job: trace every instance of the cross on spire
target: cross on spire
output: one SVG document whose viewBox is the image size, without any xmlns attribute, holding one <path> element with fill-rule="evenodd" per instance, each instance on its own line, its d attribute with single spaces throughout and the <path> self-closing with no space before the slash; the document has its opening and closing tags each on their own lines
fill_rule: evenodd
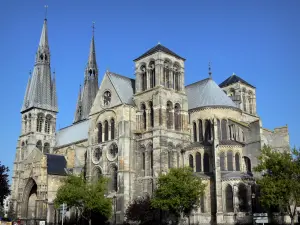
<svg viewBox="0 0 300 225">
<path fill-rule="evenodd" d="M 92 33 L 94 37 L 95 26 L 95 22 L 93 20 L 92 27 Z"/>
<path fill-rule="evenodd" d="M 48 5 L 43 6 L 45 7 L 45 20 L 47 20 L 47 13 Z"/>
<path fill-rule="evenodd" d="M 210 78 L 212 78 L 211 63 L 211 61 L 209 61 L 209 68 L 208 69 L 209 73 L 208 71 L 209 77 Z"/>
</svg>

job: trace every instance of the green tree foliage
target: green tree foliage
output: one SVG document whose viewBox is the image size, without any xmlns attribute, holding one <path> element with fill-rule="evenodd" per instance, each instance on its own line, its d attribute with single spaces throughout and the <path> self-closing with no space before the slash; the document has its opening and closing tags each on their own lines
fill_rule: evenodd
<svg viewBox="0 0 300 225">
<path fill-rule="evenodd" d="M 0 217 L 4 217 L 4 207 L 0 205 Z"/>
<path fill-rule="evenodd" d="M 271 150 L 271 148 L 267 146 L 264 146 L 259 157 L 259 164 L 253 169 L 257 172 L 263 173 L 262 178 L 258 179 L 257 182 L 259 186 L 261 191 L 261 195 L 260 200 L 263 206 L 270 208 L 273 207 L 279 207 L 283 211 L 288 213 L 290 217 L 293 225 L 296 212 L 296 206 L 299 206 L 300 200 L 300 161 L 299 152 L 295 148 L 291 151 L 281 152 Z"/>
<path fill-rule="evenodd" d="M 112 204 L 111 199 L 106 198 L 104 195 L 106 191 L 107 183 L 107 178 L 101 177 L 97 182 L 91 183 L 87 182 L 82 175 L 78 176 L 73 175 L 69 175 L 64 181 L 63 185 L 59 188 L 57 194 L 56 198 L 54 202 L 56 208 L 57 208 L 64 203 L 68 205 L 68 207 L 76 207 L 80 212 L 83 217 L 88 220 L 90 225 L 91 223 L 92 214 L 96 213 L 102 217 L 107 219 L 111 217 L 112 213 Z"/>
<path fill-rule="evenodd" d="M 8 174 L 9 170 L 7 166 L 1 165 L 1 160 L 0 162 L 0 206 L 4 207 L 3 206 L 3 203 L 5 198 L 10 194 L 9 183 L 8 178 Z"/>
<path fill-rule="evenodd" d="M 132 202 L 127 208 L 126 212 L 126 216 L 127 222 L 136 222 L 141 225 L 164 224 L 168 224 L 168 218 L 171 216 L 169 212 L 161 210 L 157 208 L 153 208 L 151 205 L 151 199 L 148 195 L 144 197 L 137 198 L 132 201 Z"/>
<path fill-rule="evenodd" d="M 158 178 L 157 185 L 157 189 L 155 190 L 153 199 L 151 200 L 151 204 L 154 208 L 158 208 L 162 210 L 168 211 L 176 217 L 176 223 L 178 223 L 178 218 L 181 217 L 188 216 L 192 210 L 200 206 L 200 198 L 204 193 L 206 185 L 202 183 L 202 180 L 194 175 L 191 168 L 187 167 L 183 168 L 171 168 L 168 174 L 162 175 Z"/>
</svg>

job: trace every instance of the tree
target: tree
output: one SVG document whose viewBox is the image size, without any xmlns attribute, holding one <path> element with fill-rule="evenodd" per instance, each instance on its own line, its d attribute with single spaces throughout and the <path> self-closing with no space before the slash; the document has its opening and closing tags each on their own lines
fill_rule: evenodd
<svg viewBox="0 0 300 225">
<path fill-rule="evenodd" d="M 107 178 L 102 177 L 96 182 L 90 183 L 85 180 L 82 173 L 80 176 L 72 175 L 67 176 L 62 186 L 58 189 L 56 198 L 54 202 L 56 208 L 57 208 L 64 203 L 68 205 L 68 207 L 76 207 L 84 218 L 89 221 L 89 225 L 92 223 L 91 219 L 93 213 L 96 213 L 103 217 L 107 219 L 111 217 L 112 213 L 112 204 L 111 199 L 105 198 L 104 193 L 105 195 L 107 184 Z"/>
<path fill-rule="evenodd" d="M 168 212 L 155 208 L 154 209 L 151 205 L 151 198 L 147 195 L 148 196 L 141 197 L 134 199 L 132 203 L 127 207 L 126 212 L 126 218 L 129 223 L 132 222 L 136 222 L 141 225 L 146 225 L 159 224 L 163 225 L 164 224 L 168 224 L 168 219 L 170 216 Z"/>
<path fill-rule="evenodd" d="M 263 176 L 257 180 L 257 184 L 259 185 L 261 193 L 260 200 L 263 206 L 270 208 L 273 207 L 278 207 L 282 210 L 288 213 L 291 219 L 291 224 L 294 225 L 294 220 L 296 213 L 296 208 L 300 202 L 300 161 L 299 152 L 295 148 L 290 151 L 281 152 L 273 151 L 269 146 L 264 146 L 259 157 L 259 164 L 253 170 L 257 172 L 263 173 Z"/>
<path fill-rule="evenodd" d="M 8 178 L 8 175 L 9 169 L 3 165 L 1 165 L 1 160 L 0 162 L 0 206 L 4 207 L 3 206 L 4 200 L 10 193 Z"/>
<path fill-rule="evenodd" d="M 151 204 L 154 208 L 158 208 L 162 210 L 168 211 L 174 215 L 176 219 L 176 225 L 180 216 L 182 220 L 184 216 L 188 216 L 192 210 L 200 206 L 200 199 L 204 192 L 206 185 L 202 183 L 202 180 L 194 175 L 191 168 L 186 167 L 184 168 L 171 168 L 168 174 L 164 175 L 160 175 L 157 182 L 157 189 L 155 190 L 153 199 L 151 200 Z"/>
</svg>

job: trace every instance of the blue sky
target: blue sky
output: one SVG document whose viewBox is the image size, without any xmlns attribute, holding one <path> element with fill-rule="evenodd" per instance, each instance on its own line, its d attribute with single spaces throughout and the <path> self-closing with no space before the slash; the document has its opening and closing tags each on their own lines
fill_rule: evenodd
<svg viewBox="0 0 300 225">
<path fill-rule="evenodd" d="M 157 0 L 147 1 L 135 0 L 119 1 L 115 0 L 105 1 L 93 0 L 95 1 L 55 0 L 47 1 L 1 0 L 0 5 L 0 59 L 1 87 L 0 91 L 2 103 L 0 112 L 1 136 L 0 161 L 12 169 L 16 146 L 21 126 L 21 118 L 20 111 L 30 70 L 32 70 L 44 18 L 44 5 L 48 5 L 48 26 L 51 55 L 51 68 L 56 70 L 59 111 L 57 127 L 61 128 L 72 123 L 79 86 L 83 81 L 84 71 L 87 60 L 92 30 L 92 21 L 95 21 L 95 40 L 100 82 L 106 69 L 128 76 L 134 77 L 132 60 L 160 42 L 186 59 L 186 85 L 207 77 L 208 61 L 212 61 L 213 78 L 219 84 L 234 72 L 250 83 L 257 87 L 257 103 L 258 113 L 262 118 L 263 126 L 270 129 L 288 124 L 291 144 L 300 147 L 299 131 L 297 131 L 300 124 L 298 119 L 300 106 L 299 101 L 300 41 L 300 1 L 275 1 L 271 0 L 257 1 L 181 1 Z"/>
</svg>

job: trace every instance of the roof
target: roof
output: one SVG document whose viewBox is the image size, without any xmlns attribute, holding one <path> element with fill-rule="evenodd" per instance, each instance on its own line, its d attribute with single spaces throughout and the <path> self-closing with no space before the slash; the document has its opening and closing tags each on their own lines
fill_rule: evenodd
<svg viewBox="0 0 300 225">
<path fill-rule="evenodd" d="M 122 103 L 130 105 L 134 105 L 133 96 L 135 92 L 135 80 L 128 77 L 124 76 L 111 72 L 107 72 L 107 75 L 111 81 Z"/>
<path fill-rule="evenodd" d="M 255 88 L 255 87 L 244 80 L 238 76 L 234 74 L 233 74 L 219 85 L 221 88 L 224 87 L 225 87 L 232 84 L 240 82 L 249 86 Z"/>
<path fill-rule="evenodd" d="M 84 121 L 77 123 L 65 128 L 63 128 L 56 133 L 56 145 L 55 147 L 66 145 L 83 140 L 88 139 L 89 120 L 84 120 Z"/>
<path fill-rule="evenodd" d="M 153 54 L 157 52 L 163 52 L 173 56 L 177 58 L 181 59 L 185 61 L 185 58 L 182 57 L 178 55 L 169 49 L 159 43 L 160 44 L 158 44 L 154 47 L 149 50 L 145 53 L 141 55 L 141 56 L 135 59 L 134 61 L 136 61 L 145 57 Z"/>
<path fill-rule="evenodd" d="M 220 106 L 223 107 L 228 107 L 237 108 L 236 104 L 227 96 L 224 92 L 211 78 L 206 78 L 208 79 L 205 79 L 189 85 L 185 87 L 186 93 L 188 98 L 188 102 L 189 110 L 192 109 L 202 107 L 209 107 L 207 106 L 214 107 Z"/>
<path fill-rule="evenodd" d="M 47 154 L 47 173 L 51 175 L 59 175 L 63 176 L 66 175 L 66 170 L 65 172 L 66 164 L 66 160 L 64 156 L 60 155 Z"/>
<path fill-rule="evenodd" d="M 221 176 L 222 180 L 231 179 L 253 179 L 252 174 L 250 174 L 238 171 L 231 171 L 227 172 L 227 171 L 225 172 L 221 172 Z"/>
</svg>

